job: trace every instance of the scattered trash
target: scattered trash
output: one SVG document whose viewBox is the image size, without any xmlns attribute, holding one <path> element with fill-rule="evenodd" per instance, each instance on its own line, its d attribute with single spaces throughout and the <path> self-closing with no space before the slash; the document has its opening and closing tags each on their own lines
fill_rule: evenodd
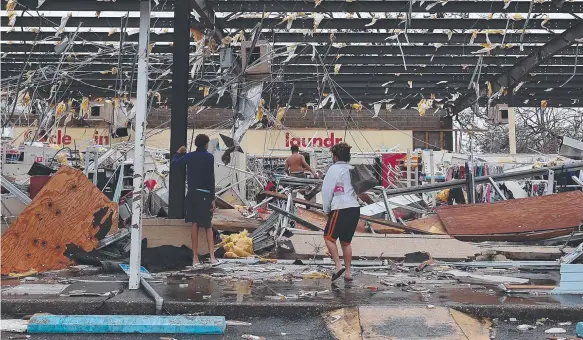
<svg viewBox="0 0 583 340">
<path fill-rule="evenodd" d="M 517 322 L 517 319 L 515 318 L 509 318 L 509 322 Z"/>
<path fill-rule="evenodd" d="M 209 300 L 211 297 L 211 295 L 203 295 L 203 300 Z"/>
<path fill-rule="evenodd" d="M 572 322 L 568 321 L 569 322 L 561 322 L 557 325 L 562 326 L 568 326 L 572 325 Z"/>
<path fill-rule="evenodd" d="M 520 331 L 526 331 L 536 329 L 536 326 L 534 326 L 526 324 L 524 324 L 517 326 L 517 328 Z"/>
<path fill-rule="evenodd" d="M 226 323 L 227 326 L 251 326 L 252 324 L 248 322 L 232 320 L 227 320 Z"/>
<path fill-rule="evenodd" d="M 432 260 L 431 254 L 427 252 L 423 251 L 416 251 L 418 252 L 414 252 L 405 254 L 404 258 L 404 262 L 407 263 L 422 263 L 426 261 Z"/>
<path fill-rule="evenodd" d="M 561 328 L 551 328 L 546 330 L 545 329 L 545 334 L 562 334 L 568 332 L 565 329 Z"/>
<path fill-rule="evenodd" d="M 181 288 L 185 288 L 189 287 L 189 284 L 185 283 L 187 284 L 180 284 L 178 285 L 180 289 Z"/>
<path fill-rule="evenodd" d="M 427 309 L 434 309 L 437 307 L 434 305 L 427 305 Z"/>
<path fill-rule="evenodd" d="M 302 274 L 302 278 L 305 279 L 329 279 L 331 276 L 328 274 L 316 271 L 309 271 L 311 272 L 304 273 Z"/>
<path fill-rule="evenodd" d="M 16 319 L 2 319 L 0 323 L 0 330 L 2 331 L 20 333 L 24 333 L 27 331 L 27 327 L 29 322 L 28 320 Z"/>
<path fill-rule="evenodd" d="M 373 285 L 367 285 L 369 286 L 365 286 L 365 288 L 370 290 L 373 291 L 377 291 L 378 289 L 378 287 Z"/>
<path fill-rule="evenodd" d="M 245 335 L 242 335 L 242 339 L 253 340 L 265 340 L 265 338 L 263 337 L 247 334 L 243 334 Z"/>
<path fill-rule="evenodd" d="M 332 324 L 336 322 L 341 319 L 342 319 L 342 316 L 340 315 L 335 315 L 333 316 L 332 317 L 332 321 L 331 319 L 330 324 Z"/>
</svg>

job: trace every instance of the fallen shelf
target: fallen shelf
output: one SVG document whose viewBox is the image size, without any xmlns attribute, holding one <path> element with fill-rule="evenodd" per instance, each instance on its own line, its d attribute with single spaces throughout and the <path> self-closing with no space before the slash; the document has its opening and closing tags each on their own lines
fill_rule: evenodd
<svg viewBox="0 0 583 340">
<path fill-rule="evenodd" d="M 392 231 L 401 232 L 410 232 L 420 234 L 426 234 L 430 235 L 433 234 L 428 231 L 408 226 L 381 219 L 375 218 L 361 214 L 359 219 L 379 224 Z M 296 203 L 305 205 L 313 208 L 322 209 L 322 205 L 317 203 L 301 199 L 295 198 L 292 200 Z M 287 196 L 276 192 L 264 191 L 263 193 L 267 196 L 274 197 L 280 199 L 287 200 Z"/>
</svg>

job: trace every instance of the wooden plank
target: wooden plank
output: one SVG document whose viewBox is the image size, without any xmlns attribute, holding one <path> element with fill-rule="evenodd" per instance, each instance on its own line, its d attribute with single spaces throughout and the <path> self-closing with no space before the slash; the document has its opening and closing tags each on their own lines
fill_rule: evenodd
<svg viewBox="0 0 583 340">
<path fill-rule="evenodd" d="M 451 275 L 455 278 L 461 282 L 465 283 L 488 284 L 493 284 L 497 285 L 503 283 L 521 284 L 525 284 L 529 282 L 529 279 L 511 277 L 495 275 L 482 275 L 464 271 L 454 269 L 443 272 L 443 274 Z"/>
<path fill-rule="evenodd" d="M 583 192 L 575 191 L 571 192 L 491 203 L 448 206 L 436 210 L 450 235 L 478 235 L 501 234 L 524 234 L 530 232 L 547 231 L 571 228 L 577 227 L 583 219 Z"/>
<path fill-rule="evenodd" d="M 75 245 L 87 251 L 93 250 L 98 245 L 98 241 L 108 234 L 117 231 L 118 213 L 118 205 L 107 198 L 81 171 L 68 167 L 63 166 L 43 188 L 2 237 L 1 258 L 2 256 L 1 273 L 22 272 L 34 269 L 39 272 L 66 268 L 72 261 L 66 257 L 66 248 L 70 245 Z"/>
<path fill-rule="evenodd" d="M 452 317 L 466 337 L 467 339 L 478 340 L 490 340 L 490 328 L 492 325 L 491 321 L 485 319 L 479 320 L 469 315 L 459 311 L 450 308 L 449 311 Z"/>
<path fill-rule="evenodd" d="M 407 221 L 408 226 L 417 228 L 422 230 L 426 230 L 428 232 L 434 234 L 448 234 L 441 220 L 437 214 L 427 217 L 421 218 L 411 221 Z"/>
<path fill-rule="evenodd" d="M 325 214 L 321 211 L 312 209 L 310 210 L 300 207 L 296 207 L 297 215 L 312 223 L 317 225 L 324 229 L 327 222 L 327 218 Z M 375 233 L 382 234 L 399 234 L 405 232 L 401 229 L 388 227 L 374 223 L 370 223 L 371 226 Z M 366 222 L 362 220 L 359 220 L 356 230 L 356 233 L 363 233 L 370 234 L 370 231 L 367 229 Z M 306 231 L 310 229 L 305 228 Z M 301 226 L 301 223 L 298 224 Z"/>
<path fill-rule="evenodd" d="M 356 307 L 348 307 L 321 314 L 324 320 L 328 329 L 335 339 L 342 340 L 361 340 L 361 329 L 358 308 Z"/>
<path fill-rule="evenodd" d="M 510 284 L 505 284 L 506 289 L 515 290 L 521 290 L 525 289 L 536 290 L 548 290 L 556 288 L 558 286 L 552 285 L 530 285 Z"/>
<path fill-rule="evenodd" d="M 404 306 L 363 306 L 359 307 L 360 319 L 363 339 L 367 340 L 394 339 L 422 339 L 463 340 L 474 339 L 466 337 L 446 307 L 437 307 L 429 309 L 425 306 Z"/>
<path fill-rule="evenodd" d="M 256 219 L 246 218 L 236 209 L 217 209 L 214 213 L 212 221 L 212 225 L 216 230 L 223 231 L 236 232 L 240 232 L 246 229 L 250 231 L 256 230 L 259 225 L 259 223 Z"/>
<path fill-rule="evenodd" d="M 546 231 L 541 231 L 522 233 L 489 234 L 477 235 L 452 235 L 452 237 L 462 241 L 472 242 L 495 241 L 521 242 L 538 241 L 561 236 L 569 235 L 576 227 L 572 228 Z"/>
<path fill-rule="evenodd" d="M 395 229 L 403 231 L 416 233 L 423 234 L 430 234 L 429 232 L 417 228 L 411 227 L 385 220 L 376 218 L 360 214 L 360 219 Z M 296 203 L 319 209 L 322 209 L 322 205 L 317 203 L 296 198 L 292 200 Z M 264 191 L 263 193 L 267 196 L 273 197 L 286 200 L 287 196 L 276 192 Z"/>
<path fill-rule="evenodd" d="M 482 249 L 474 245 L 456 240 L 448 236 L 438 235 L 413 235 L 409 234 L 391 235 L 355 234 L 352 241 L 353 257 L 402 259 L 405 254 L 418 251 L 425 251 L 430 253 L 433 258 L 440 260 L 449 260 L 454 261 L 465 260 L 477 253 Z M 303 259 L 315 256 L 320 257 L 326 256 L 326 249 L 323 236 L 321 232 L 315 232 L 304 231 L 300 232 L 295 232 L 291 239 L 295 253 L 289 257 Z"/>
</svg>

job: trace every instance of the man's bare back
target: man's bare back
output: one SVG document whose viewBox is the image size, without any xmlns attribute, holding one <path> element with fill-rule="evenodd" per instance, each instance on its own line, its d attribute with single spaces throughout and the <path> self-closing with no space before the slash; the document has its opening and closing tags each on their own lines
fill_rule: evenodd
<svg viewBox="0 0 583 340">
<path fill-rule="evenodd" d="M 304 171 L 308 171 L 312 173 L 316 177 L 315 173 L 308 164 L 305 159 L 305 157 L 297 152 L 296 152 L 286 159 L 285 166 L 286 171 L 291 174 L 296 173 L 296 174 L 300 173 L 304 174 Z"/>
<path fill-rule="evenodd" d="M 300 172 L 304 172 L 306 170 L 304 167 L 305 160 L 304 156 L 298 153 L 295 153 L 288 157 L 286 161 L 286 166 L 290 173 Z"/>
</svg>

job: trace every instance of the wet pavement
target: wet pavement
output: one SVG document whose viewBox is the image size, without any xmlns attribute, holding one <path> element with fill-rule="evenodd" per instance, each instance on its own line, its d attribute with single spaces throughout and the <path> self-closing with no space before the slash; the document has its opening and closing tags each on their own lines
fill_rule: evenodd
<svg viewBox="0 0 583 340">
<path fill-rule="evenodd" d="M 460 283 L 450 275 L 444 274 L 447 268 L 431 267 L 416 272 L 415 267 L 391 266 L 380 268 L 361 268 L 354 271 L 355 282 L 346 283 L 341 279 L 332 285 L 329 278 L 330 269 L 316 266 L 288 266 L 270 264 L 256 265 L 225 264 L 219 268 L 199 271 L 184 271 L 156 273 L 150 284 L 164 300 L 166 312 L 172 314 L 203 311 L 209 313 L 226 313 L 233 311 L 230 317 L 245 315 L 286 316 L 290 313 L 310 309 L 305 315 L 318 313 L 343 306 L 384 305 L 431 305 L 442 306 L 463 305 L 490 306 L 581 307 L 583 302 L 582 295 L 510 295 L 501 291 L 495 284 L 478 284 Z M 8 307 L 9 313 L 27 314 L 38 312 L 94 314 L 98 313 L 143 314 L 153 313 L 154 302 L 143 290 L 131 291 L 127 289 L 127 276 L 123 274 L 100 274 L 93 271 L 91 275 L 61 271 L 30 278 L 1 280 L 2 307 Z M 555 284 L 559 277 L 559 272 L 522 272 L 515 270 L 501 270 L 483 269 L 475 273 L 530 279 L 530 284 Z M 32 294 L 15 294 L 15 286 L 20 290 L 28 285 L 64 284 L 65 288 L 59 293 L 43 294 L 35 288 Z M 264 314 L 249 314 L 252 308 Z"/>
</svg>

